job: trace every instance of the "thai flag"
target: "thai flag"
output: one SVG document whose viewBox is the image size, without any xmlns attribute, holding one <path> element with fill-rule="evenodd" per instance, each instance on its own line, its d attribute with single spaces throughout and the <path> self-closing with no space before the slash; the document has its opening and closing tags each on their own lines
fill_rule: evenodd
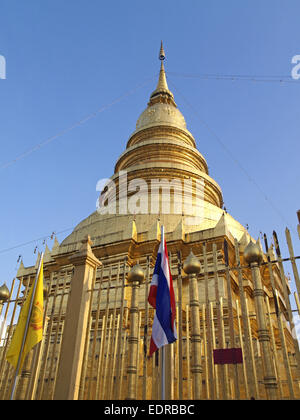
<svg viewBox="0 0 300 420">
<path fill-rule="evenodd" d="M 175 321 L 176 308 L 172 277 L 170 271 L 166 244 L 164 236 L 164 229 L 162 225 L 161 230 L 161 241 L 157 256 L 157 258 L 149 292 L 148 301 L 156 310 L 152 329 L 152 333 L 150 345 L 150 356 L 161 347 L 176 341 L 177 335 Z"/>
</svg>

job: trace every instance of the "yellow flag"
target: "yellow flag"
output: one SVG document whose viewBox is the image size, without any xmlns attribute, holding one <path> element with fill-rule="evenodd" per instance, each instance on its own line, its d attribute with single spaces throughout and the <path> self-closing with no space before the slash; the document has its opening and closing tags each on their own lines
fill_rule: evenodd
<svg viewBox="0 0 300 420">
<path fill-rule="evenodd" d="M 30 316 L 25 342 L 20 361 L 20 369 L 21 369 L 26 356 L 32 348 L 35 345 L 42 340 L 43 330 L 43 259 L 40 264 L 40 269 L 38 276 L 31 314 L 29 314 L 31 298 L 32 296 L 34 285 L 32 285 L 27 298 L 21 310 L 16 328 L 6 355 L 6 360 L 16 368 L 17 368 L 19 357 L 26 328 L 27 319 Z"/>
</svg>

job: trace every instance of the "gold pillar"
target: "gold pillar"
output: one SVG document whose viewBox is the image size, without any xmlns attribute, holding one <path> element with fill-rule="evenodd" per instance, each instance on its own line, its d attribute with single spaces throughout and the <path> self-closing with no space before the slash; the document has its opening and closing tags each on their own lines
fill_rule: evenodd
<svg viewBox="0 0 300 420">
<path fill-rule="evenodd" d="M 14 400 L 26 400 L 26 395 L 32 373 L 31 368 L 33 357 L 33 350 L 31 350 L 26 356 L 22 370 L 18 380 L 17 388 Z"/>
<path fill-rule="evenodd" d="M 139 325 L 138 302 L 138 290 L 140 285 L 144 279 L 144 273 L 142 269 L 139 265 L 135 265 L 131 270 L 128 275 L 128 282 L 132 284 L 132 291 L 130 313 L 130 334 L 128 340 L 128 357 L 127 374 L 128 378 L 127 389 L 127 395 L 126 400 L 134 400 L 137 398 L 136 393 L 137 387 L 136 387 L 138 371 L 137 362 L 138 343 Z"/>
<path fill-rule="evenodd" d="M 191 334 L 192 356 L 192 362 L 191 371 L 193 375 L 193 385 L 194 399 L 197 400 L 201 399 L 202 389 L 202 374 L 201 351 L 200 317 L 199 308 L 198 288 L 197 275 L 200 270 L 200 262 L 194 255 L 191 250 L 191 252 L 184 264 L 183 269 L 189 276 L 190 307 L 191 309 Z"/>
<path fill-rule="evenodd" d="M 54 400 L 77 400 L 78 396 L 83 358 L 84 348 L 88 322 L 89 292 L 91 288 L 93 276 L 96 268 L 102 264 L 94 255 L 91 248 L 92 243 L 89 236 L 82 241 L 82 246 L 79 251 L 69 258 L 74 267 L 74 273 L 71 282 L 71 289 L 67 306 L 63 338 L 61 349 L 61 353 L 57 376 L 57 380 L 54 395 Z"/>
<path fill-rule="evenodd" d="M 266 321 L 264 301 L 264 293 L 261 279 L 259 266 L 255 263 L 251 263 L 251 270 L 254 287 L 253 293 L 255 302 L 257 315 L 258 333 L 258 339 L 261 346 L 262 355 L 263 359 L 264 371 L 264 383 L 266 390 L 268 398 L 273 400 L 277 398 L 277 384 L 272 357 L 271 349 L 270 344 L 270 337 Z"/>
<path fill-rule="evenodd" d="M 270 344 L 270 335 L 267 326 L 265 305 L 264 304 L 264 292 L 260 272 L 259 263 L 261 263 L 263 258 L 260 250 L 258 244 L 253 244 L 251 241 L 244 251 L 245 261 L 250 264 L 252 277 L 254 288 L 253 292 L 257 316 L 258 334 L 258 338 L 261 348 L 264 372 L 264 383 L 268 399 L 275 400 L 277 399 L 277 384 Z"/>
</svg>

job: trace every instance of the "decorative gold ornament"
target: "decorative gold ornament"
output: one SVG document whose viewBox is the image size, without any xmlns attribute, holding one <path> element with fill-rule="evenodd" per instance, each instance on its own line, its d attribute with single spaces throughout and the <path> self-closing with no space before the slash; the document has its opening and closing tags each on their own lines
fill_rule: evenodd
<svg viewBox="0 0 300 420">
<path fill-rule="evenodd" d="M 0 301 L 4 301 L 8 300 L 9 296 L 10 295 L 9 290 L 6 285 L 5 282 L 0 288 Z"/>
<path fill-rule="evenodd" d="M 144 280 L 145 276 L 144 272 L 142 268 L 139 264 L 135 264 L 137 265 L 133 266 L 128 274 L 128 282 L 132 283 L 137 282 L 141 284 Z"/>
<path fill-rule="evenodd" d="M 197 274 L 200 272 L 201 266 L 199 259 L 193 254 L 192 250 L 191 250 L 189 255 L 185 261 L 183 267 L 184 272 L 188 274 Z"/>
<path fill-rule="evenodd" d="M 252 263 L 256 263 L 260 264 L 262 262 L 263 258 L 263 256 L 260 247 L 256 244 L 253 243 L 251 239 L 249 243 L 247 246 L 244 251 L 244 255 L 243 255 L 246 262 L 246 263 L 250 264 Z"/>
</svg>

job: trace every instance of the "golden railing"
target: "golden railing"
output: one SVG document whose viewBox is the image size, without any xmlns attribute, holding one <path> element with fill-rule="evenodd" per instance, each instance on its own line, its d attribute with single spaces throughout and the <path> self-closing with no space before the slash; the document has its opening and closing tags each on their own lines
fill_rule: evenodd
<svg viewBox="0 0 300 420">
<path fill-rule="evenodd" d="M 299 347 L 296 335 L 295 315 L 299 312 L 300 281 L 290 233 L 286 230 L 286 239 L 290 257 L 282 259 L 277 237 L 274 236 L 276 255 L 270 249 L 260 264 L 249 266 L 245 261 L 237 241 L 227 240 L 229 259 L 225 251 L 223 239 L 212 242 L 190 244 L 201 264 L 201 272 L 186 274 L 182 269 L 187 257 L 182 256 L 181 251 L 168 253 L 174 285 L 176 301 L 178 340 L 167 348 L 167 398 L 180 400 L 199 399 L 299 399 L 300 364 Z M 80 356 L 80 374 L 78 399 L 89 400 L 129 399 L 160 400 L 161 354 L 157 353 L 152 358 L 148 357 L 154 309 L 149 306 L 147 298 L 155 261 L 152 255 L 143 255 L 138 262 L 145 274 L 145 280 L 141 284 L 128 282 L 128 272 L 137 261 L 129 261 L 126 257 L 94 269 L 90 287 L 87 291 L 86 312 L 87 319 L 84 334 L 83 350 Z M 67 306 L 75 268 L 71 265 L 52 273 L 46 280 L 48 286 L 45 295 L 44 326 L 44 339 L 28 355 L 19 379 L 15 399 L 55 400 Z M 30 280 L 21 278 L 19 283 L 13 280 L 8 300 L 0 302 L 3 330 L 0 349 L 0 399 L 9 399 L 14 370 L 6 361 L 5 356 L 17 319 L 17 315 L 27 293 Z M 243 364 L 214 364 L 213 349 L 242 348 Z M 283 262 L 291 262 L 296 289 L 294 296 L 297 310 L 291 308 L 290 293 Z M 23 282 L 25 287 L 21 293 Z"/>
</svg>

